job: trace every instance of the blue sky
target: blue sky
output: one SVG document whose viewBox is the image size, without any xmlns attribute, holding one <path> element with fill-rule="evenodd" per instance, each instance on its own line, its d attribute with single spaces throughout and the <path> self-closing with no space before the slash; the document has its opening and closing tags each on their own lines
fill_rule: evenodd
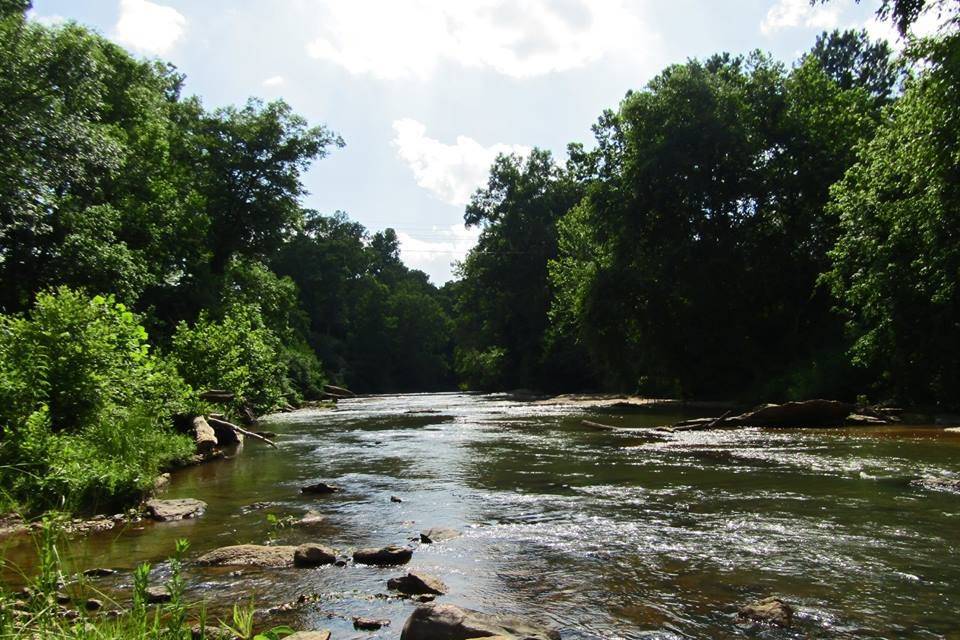
<svg viewBox="0 0 960 640">
<path fill-rule="evenodd" d="M 534 146 L 549 149 L 562 159 L 569 141 L 591 142 L 590 126 L 605 108 L 615 107 L 627 90 L 641 87 L 666 65 L 723 51 L 741 53 L 760 48 L 790 63 L 826 28 L 867 27 L 875 36 L 893 37 L 888 27 L 872 20 L 879 0 L 837 0 L 815 7 L 802 0 L 34 0 L 33 18 L 50 23 L 70 18 L 93 28 L 139 55 L 170 60 L 187 76 L 186 93 L 199 95 L 209 108 L 244 102 L 250 96 L 284 99 L 313 124 L 323 123 L 342 135 L 348 145 L 315 164 L 304 180 L 311 193 L 305 204 L 327 214 L 340 209 L 372 230 L 392 226 L 399 232 L 404 262 L 427 272 L 438 285 L 451 278 L 451 264 L 473 244 L 475 233 L 462 227 L 463 206 L 470 193 L 483 183 L 491 160 L 499 151 L 524 151 Z"/>
</svg>

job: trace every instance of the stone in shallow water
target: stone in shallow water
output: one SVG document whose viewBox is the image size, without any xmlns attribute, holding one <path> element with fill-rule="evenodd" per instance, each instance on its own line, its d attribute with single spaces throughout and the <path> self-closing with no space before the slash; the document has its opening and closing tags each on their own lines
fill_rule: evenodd
<svg viewBox="0 0 960 640">
<path fill-rule="evenodd" d="M 153 519 L 159 521 L 172 521 L 192 518 L 200 516 L 207 506 L 205 502 L 199 500 L 186 498 L 188 499 L 179 499 L 165 500 L 155 499 L 147 501 L 145 505 L 147 515 Z"/>
<path fill-rule="evenodd" d="M 290 546 L 239 545 L 235 545 L 217 549 L 206 553 L 197 560 L 197 564 L 209 566 L 249 566 L 272 567 L 286 567 L 293 566 L 296 547 Z"/>
<path fill-rule="evenodd" d="M 323 495 L 341 492 L 342 488 L 336 485 L 330 484 L 324 482 L 320 482 L 301 488 L 301 493 L 313 495 Z"/>
<path fill-rule="evenodd" d="M 377 630 L 385 626 L 389 626 L 390 622 L 389 620 L 382 620 L 360 617 L 354 617 L 353 622 L 354 628 L 361 630 Z"/>
<path fill-rule="evenodd" d="M 327 629 L 322 631 L 301 631 L 285 637 L 285 640 L 330 640 L 331 634 Z"/>
<path fill-rule="evenodd" d="M 167 602 L 171 601 L 171 594 L 168 588 L 164 586 L 152 586 L 146 588 L 146 601 L 151 604 Z"/>
<path fill-rule="evenodd" d="M 428 574 L 417 571 L 410 571 L 404 576 L 389 579 L 387 585 L 389 589 L 396 590 L 404 594 L 411 595 L 431 594 L 436 595 L 441 595 L 447 593 L 447 587 L 441 580 Z"/>
<path fill-rule="evenodd" d="M 782 627 L 789 627 L 792 622 L 793 608 L 778 597 L 771 596 L 743 606 L 738 611 L 738 617 L 742 620 L 769 624 Z"/>
<path fill-rule="evenodd" d="M 470 638 L 486 638 L 497 637 L 506 640 L 560 640 L 559 632 L 525 621 L 510 617 L 491 615 L 447 604 L 429 604 L 418 607 L 410 616 L 404 626 L 400 640 L 462 640 Z"/>
<path fill-rule="evenodd" d="M 355 563 L 362 564 L 386 566 L 404 564 L 410 560 L 412 556 L 412 549 L 393 545 L 381 548 L 370 548 L 360 549 L 354 552 L 353 557 Z"/>
<path fill-rule="evenodd" d="M 322 545 L 311 543 L 307 543 L 299 546 L 295 549 L 293 560 L 295 566 L 302 567 L 312 567 L 333 564 L 337 561 L 336 552 L 332 549 Z"/>
</svg>

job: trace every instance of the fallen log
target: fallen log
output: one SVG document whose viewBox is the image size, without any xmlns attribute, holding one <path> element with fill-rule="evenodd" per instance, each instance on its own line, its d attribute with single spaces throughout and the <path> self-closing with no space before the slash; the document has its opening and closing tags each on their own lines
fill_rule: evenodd
<svg viewBox="0 0 960 640">
<path fill-rule="evenodd" d="M 702 431 L 729 426 L 734 427 L 738 424 L 727 424 L 726 422 L 732 413 L 732 411 L 728 411 L 717 418 L 705 418 L 689 420 L 682 423 L 677 423 L 667 427 L 660 427 L 659 430 L 665 430 L 671 432 L 698 431 Z"/>
<path fill-rule="evenodd" d="M 244 436 L 253 438 L 264 442 L 272 447 L 277 448 L 276 443 L 261 434 L 245 429 L 227 421 L 210 417 L 208 421 L 212 424 L 216 423 L 223 427 L 230 428 L 243 435 Z"/>
<path fill-rule="evenodd" d="M 874 425 L 889 424 L 893 419 L 873 409 L 837 401 L 816 399 L 812 400 L 765 405 L 739 415 L 731 416 L 729 411 L 717 419 L 703 418 L 679 422 L 661 429 L 667 431 L 692 431 L 734 427 L 795 428 L 802 427 L 819 428 L 869 424 Z"/>
</svg>

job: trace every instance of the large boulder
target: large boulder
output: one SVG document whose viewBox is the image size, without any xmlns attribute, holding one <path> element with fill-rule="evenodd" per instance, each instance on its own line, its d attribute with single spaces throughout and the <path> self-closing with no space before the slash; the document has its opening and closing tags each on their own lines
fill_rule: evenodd
<svg viewBox="0 0 960 640">
<path fill-rule="evenodd" d="M 404 626 L 400 640 L 466 640 L 474 638 L 489 638 L 494 636 L 510 640 L 559 640 L 560 636 L 557 631 L 518 619 L 487 614 L 447 604 L 428 604 L 419 607 L 411 614 Z"/>
<path fill-rule="evenodd" d="M 389 579 L 387 585 L 389 589 L 396 590 L 407 595 L 421 595 L 425 594 L 442 595 L 447 592 L 447 586 L 439 579 L 431 575 L 417 571 L 410 571 L 404 576 Z"/>
<path fill-rule="evenodd" d="M 354 552 L 353 557 L 355 563 L 362 564 L 384 566 L 397 565 L 404 564 L 410 560 L 412 556 L 412 549 L 393 545 L 381 548 L 370 548 L 360 549 Z"/>
<path fill-rule="evenodd" d="M 458 531 L 448 528 L 434 527 L 420 533 L 420 539 L 422 543 L 435 543 L 456 538 L 461 535 Z"/>
<path fill-rule="evenodd" d="M 195 447 L 196 453 L 202 456 L 210 454 L 219 444 L 215 431 L 206 420 L 203 416 L 193 417 L 191 430 L 195 443 Z"/>
<path fill-rule="evenodd" d="M 788 627 L 792 624 L 793 608 L 780 598 L 772 596 L 740 607 L 738 611 L 738 616 L 741 620 L 762 623 L 782 627 Z"/>
<path fill-rule="evenodd" d="M 171 521 L 187 519 L 198 517 L 203 513 L 206 507 L 206 503 L 200 500 L 185 498 L 187 499 L 173 499 L 169 500 L 153 499 L 146 502 L 144 506 L 148 517 L 158 521 Z"/>
<path fill-rule="evenodd" d="M 293 558 L 294 565 L 300 567 L 312 567 L 333 564 L 337 561 L 336 553 L 334 550 L 319 544 L 307 543 L 296 547 Z"/>
<path fill-rule="evenodd" d="M 271 546 L 246 544 L 225 547 L 213 550 L 203 555 L 197 560 L 198 564 L 206 566 L 248 566 L 271 567 L 286 567 L 293 566 L 296 547 L 292 546 Z"/>
</svg>

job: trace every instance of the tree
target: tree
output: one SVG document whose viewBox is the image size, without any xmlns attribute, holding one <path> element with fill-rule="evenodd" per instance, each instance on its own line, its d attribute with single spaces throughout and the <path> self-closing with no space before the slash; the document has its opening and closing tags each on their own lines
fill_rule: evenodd
<svg viewBox="0 0 960 640">
<path fill-rule="evenodd" d="M 892 60 L 892 52 L 888 43 L 884 41 L 871 41 L 865 30 L 849 30 L 843 31 L 835 30 L 831 32 L 825 32 L 818 36 L 810 54 L 818 61 L 825 72 L 841 89 L 848 90 L 859 87 L 865 90 L 881 104 L 889 101 L 898 83 L 902 78 L 902 71 Z"/>
<path fill-rule="evenodd" d="M 460 374 L 476 371 L 476 363 L 497 362 L 503 376 L 466 374 L 468 385 L 484 384 L 479 380 L 495 381 L 496 388 L 513 388 L 521 386 L 548 386 L 583 383 L 584 372 L 578 371 L 574 379 L 565 379 L 571 372 L 547 365 L 551 357 L 546 339 L 552 293 L 547 277 L 547 262 L 557 256 L 556 222 L 580 197 L 580 186 L 565 170 L 557 166 L 548 151 L 534 149 L 526 159 L 515 155 L 498 157 L 492 167 L 487 185 L 474 195 L 464 214 L 465 224 L 481 226 L 482 230 L 477 244 L 458 268 L 461 279 L 457 306 Z M 499 359 L 485 359 L 477 355 L 492 350 L 504 354 Z"/>
<path fill-rule="evenodd" d="M 955 355 L 960 349 L 960 242 L 960 164 L 956 155 L 960 142 L 960 38 L 955 32 L 946 38 L 922 43 L 914 52 L 926 60 L 931 69 L 909 83 L 901 100 L 889 110 L 875 138 L 859 148 L 858 161 L 832 190 L 831 208 L 840 219 L 841 235 L 830 255 L 834 264 L 825 276 L 849 320 L 849 327 L 856 340 L 851 354 L 855 363 L 869 370 L 877 382 L 875 390 L 905 400 L 955 404 L 960 390 L 960 365 Z"/>
</svg>

